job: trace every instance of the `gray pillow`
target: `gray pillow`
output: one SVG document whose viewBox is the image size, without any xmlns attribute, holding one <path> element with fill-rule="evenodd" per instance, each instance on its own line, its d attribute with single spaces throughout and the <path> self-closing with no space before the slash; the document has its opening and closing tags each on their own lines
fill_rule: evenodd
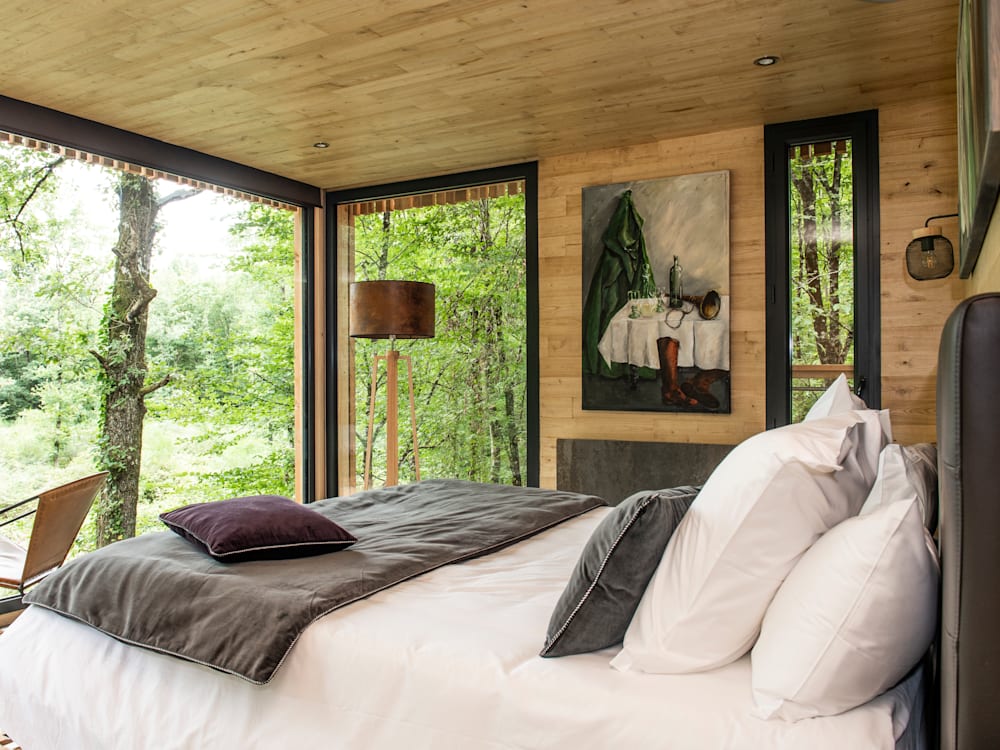
<svg viewBox="0 0 1000 750">
<path fill-rule="evenodd" d="M 294 558 L 329 553 L 348 547 L 357 541 L 353 535 L 315 510 L 282 496 L 260 495 L 189 505 L 160 515 L 160 519 L 172 530 L 220 562 L 235 562 L 251 560 Z"/>
<path fill-rule="evenodd" d="M 584 548 L 575 569 L 552 614 L 541 656 L 552 657 L 591 652 L 621 643 L 641 598 L 677 525 L 697 495 L 700 487 L 685 486 L 671 489 L 639 492 L 627 498 L 612 511 L 594 531 Z"/>
</svg>

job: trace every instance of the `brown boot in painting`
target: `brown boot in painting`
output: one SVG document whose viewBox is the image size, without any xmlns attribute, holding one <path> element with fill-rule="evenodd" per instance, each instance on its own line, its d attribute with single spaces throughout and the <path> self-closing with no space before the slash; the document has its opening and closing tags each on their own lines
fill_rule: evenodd
<svg viewBox="0 0 1000 750">
<path fill-rule="evenodd" d="M 722 378 L 728 377 L 728 371 L 719 369 L 713 369 L 698 372 L 687 381 L 680 386 L 684 393 L 690 398 L 694 399 L 701 405 L 709 409 L 719 409 L 720 403 L 716 396 L 710 392 L 710 388 L 713 383 Z"/>
<path fill-rule="evenodd" d="M 697 401 L 687 396 L 681 389 L 678 382 L 678 362 L 679 340 L 669 337 L 657 338 L 657 349 L 659 358 L 661 378 L 661 392 L 663 403 L 669 406 L 681 406 L 688 407 L 697 405 Z"/>
</svg>

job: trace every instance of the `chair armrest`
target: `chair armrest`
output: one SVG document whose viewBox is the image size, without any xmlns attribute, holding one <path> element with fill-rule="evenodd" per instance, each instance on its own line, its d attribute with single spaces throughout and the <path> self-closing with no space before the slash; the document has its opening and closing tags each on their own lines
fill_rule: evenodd
<svg viewBox="0 0 1000 750">
<path fill-rule="evenodd" d="M 3 598 L 0 598 L 0 615 L 6 614 L 20 610 L 25 608 L 26 605 L 22 602 L 22 594 L 16 594 L 16 595 Z"/>
<path fill-rule="evenodd" d="M 15 503 L 0 509 L 0 517 L 16 509 L 24 506 L 39 499 L 37 495 Z M 9 519 L 0 521 L 0 528 L 27 517 L 35 513 L 38 507 L 21 513 Z"/>
</svg>

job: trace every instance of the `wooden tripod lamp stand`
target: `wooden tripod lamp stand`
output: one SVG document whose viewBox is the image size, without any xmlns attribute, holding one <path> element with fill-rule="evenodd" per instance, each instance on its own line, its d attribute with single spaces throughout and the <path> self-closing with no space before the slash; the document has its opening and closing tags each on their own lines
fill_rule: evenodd
<svg viewBox="0 0 1000 750">
<path fill-rule="evenodd" d="M 410 410 L 416 480 L 420 479 L 417 431 L 413 390 L 412 364 L 409 355 L 400 355 L 395 346 L 395 339 L 432 338 L 435 333 L 435 288 L 433 284 L 422 282 L 394 280 L 354 282 L 350 286 L 350 302 L 349 335 L 356 338 L 389 339 L 389 351 L 384 355 L 376 354 L 373 361 L 365 465 L 364 489 L 371 488 L 371 466 L 375 403 L 379 362 L 385 360 L 387 371 L 386 438 L 386 486 L 398 485 L 398 361 L 405 360 L 407 366 Z"/>
</svg>

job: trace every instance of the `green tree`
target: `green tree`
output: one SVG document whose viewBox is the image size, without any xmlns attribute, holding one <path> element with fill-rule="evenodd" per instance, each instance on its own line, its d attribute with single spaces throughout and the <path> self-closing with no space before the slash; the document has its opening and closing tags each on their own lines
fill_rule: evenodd
<svg viewBox="0 0 1000 750">
<path fill-rule="evenodd" d="M 255 437 L 266 441 L 267 447 L 248 463 L 199 476 L 197 485 L 212 499 L 241 494 L 294 494 L 294 212 L 255 204 L 249 205 L 231 231 L 242 244 L 228 265 L 226 280 L 187 281 L 172 288 L 169 303 L 150 329 L 150 351 L 158 364 L 157 374 L 176 373 L 169 391 L 154 409 L 157 416 L 200 426 L 199 442 L 216 455 Z"/>
<path fill-rule="evenodd" d="M 41 244 L 38 240 L 43 228 L 43 221 L 32 207 L 45 198 L 51 196 L 55 185 L 54 174 L 65 159 L 0 143 L 0 248 L 9 268 L 17 273 L 30 266 L 42 256 Z"/>
<path fill-rule="evenodd" d="M 854 355 L 854 270 L 852 149 L 850 140 L 796 147 L 790 159 L 791 195 L 791 295 L 793 364 L 852 364 Z M 801 419 L 817 394 L 804 393 L 793 397 L 793 419 Z"/>
<path fill-rule="evenodd" d="M 0 147 L 0 397 L 0 463 L 8 470 L 6 495 L 16 498 L 92 471 L 99 460 L 127 479 L 113 483 L 79 536 L 79 551 L 152 527 L 158 511 L 187 502 L 261 492 L 291 494 L 294 490 L 293 312 L 294 213 L 257 206 L 247 207 L 237 230 L 243 246 L 224 274 L 208 273 L 198 264 L 182 268 L 179 260 L 157 261 L 157 234 L 161 207 L 191 193 L 95 166 L 57 160 L 25 149 Z M 108 215 L 100 221 L 90 199 L 73 209 L 76 183 L 93 185 L 95 173 L 103 173 L 107 192 Z M 145 397 L 169 378 L 172 384 L 151 400 Z M 168 295 L 158 294 L 160 280 L 168 287 Z M 150 277 L 156 264 L 157 289 Z"/>
<path fill-rule="evenodd" d="M 150 282 L 150 264 L 157 228 L 157 212 L 167 203 L 193 195 L 196 191 L 184 188 L 159 198 L 153 183 L 142 175 L 123 172 L 118 177 L 119 224 L 118 239 L 112 251 L 115 257 L 114 279 L 106 310 L 100 350 L 91 350 L 101 367 L 102 400 L 98 444 L 98 466 L 110 474 L 98 503 L 97 526 L 97 545 L 102 546 L 135 535 L 146 397 L 170 382 L 169 374 L 154 382 L 147 382 L 146 337 L 150 304 L 157 294 Z"/>
<path fill-rule="evenodd" d="M 86 331 L 93 322 L 93 299 L 86 286 L 97 276 L 93 266 L 71 253 L 72 241 L 66 242 L 74 228 L 66 222 L 52 218 L 53 197 L 63 159 L 17 147 L 0 146 L 0 313 L 5 324 L 0 329 L 0 418 L 10 421 L 26 410 L 47 408 L 55 418 L 51 463 L 60 464 L 66 424 L 78 421 L 94 402 L 74 386 L 86 368 Z"/>
<path fill-rule="evenodd" d="M 436 285 L 436 337 L 431 341 L 398 341 L 400 351 L 413 355 L 422 477 L 453 477 L 518 484 L 523 484 L 525 348 L 524 196 L 511 196 L 356 217 L 355 248 L 355 277 L 360 280 L 392 278 L 428 281 Z M 361 339 L 355 342 L 355 377 L 358 473 L 363 476 L 372 358 L 382 343 Z M 384 402 L 380 398 L 373 427 L 374 466 L 384 466 Z M 414 479 L 415 473 L 410 431 L 401 429 L 400 480 Z M 384 394 L 384 370 L 377 388 Z"/>
</svg>

